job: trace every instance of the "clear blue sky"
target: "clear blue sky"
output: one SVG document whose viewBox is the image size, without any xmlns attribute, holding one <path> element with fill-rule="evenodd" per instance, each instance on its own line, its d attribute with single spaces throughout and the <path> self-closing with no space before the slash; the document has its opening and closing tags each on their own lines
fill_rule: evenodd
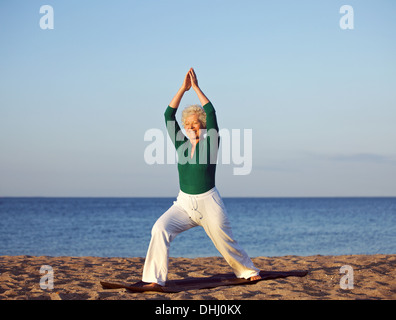
<svg viewBox="0 0 396 320">
<path fill-rule="evenodd" d="M 175 196 L 178 190 L 177 165 L 147 165 L 144 160 L 144 151 L 149 143 L 142 138 L 149 128 L 164 129 L 163 112 L 180 85 L 187 70 L 194 66 L 201 87 L 215 106 L 221 129 L 253 129 L 253 168 L 249 176 L 232 175 L 233 164 L 217 167 L 217 186 L 223 196 L 396 196 L 396 2 L 392 0 L 370 1 L 291 1 L 187 1 L 183 0 L 145 1 L 69 1 L 1 0 L 0 5 L 0 196 Z M 339 8 L 346 3 L 354 8 L 354 30 L 341 30 Z M 42 30 L 39 26 L 41 5 L 54 6 L 54 30 Z M 199 102 L 192 91 L 185 95 L 180 107 Z"/>
</svg>

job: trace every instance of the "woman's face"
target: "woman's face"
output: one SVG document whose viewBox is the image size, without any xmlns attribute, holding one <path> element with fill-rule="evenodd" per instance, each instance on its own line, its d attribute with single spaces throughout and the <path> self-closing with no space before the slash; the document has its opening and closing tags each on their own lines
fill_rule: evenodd
<svg viewBox="0 0 396 320">
<path fill-rule="evenodd" d="M 194 140 L 199 139 L 202 127 L 197 114 L 193 114 L 185 118 L 184 123 L 184 127 L 189 138 L 189 139 Z"/>
</svg>

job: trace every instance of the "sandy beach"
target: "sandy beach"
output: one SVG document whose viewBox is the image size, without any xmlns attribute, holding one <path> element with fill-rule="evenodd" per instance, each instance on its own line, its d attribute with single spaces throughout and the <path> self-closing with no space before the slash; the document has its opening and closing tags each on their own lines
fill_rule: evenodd
<svg viewBox="0 0 396 320">
<path fill-rule="evenodd" d="M 252 285 L 230 286 L 173 293 L 132 293 L 124 289 L 104 290 L 100 284 L 100 280 L 128 283 L 140 281 L 144 258 L 65 257 L 31 256 L 0 256 L 0 300 L 148 300 L 152 299 L 161 300 L 316 300 L 354 300 L 358 299 L 381 300 L 396 300 L 396 255 L 378 255 L 308 256 L 256 257 L 252 259 L 257 267 L 266 271 L 309 271 L 306 277 L 293 277 L 265 280 Z M 169 280 L 193 277 L 207 277 L 222 273 L 228 273 L 232 271 L 222 257 L 207 257 L 203 258 L 170 258 Z M 340 272 L 340 268 L 346 265 L 351 266 L 353 271 L 353 289 L 342 289 L 339 282 L 345 274 Z M 45 280 L 46 273 L 39 273 L 42 265 L 51 266 L 53 273 L 53 289 L 43 289 L 41 285 L 49 285 Z"/>
</svg>

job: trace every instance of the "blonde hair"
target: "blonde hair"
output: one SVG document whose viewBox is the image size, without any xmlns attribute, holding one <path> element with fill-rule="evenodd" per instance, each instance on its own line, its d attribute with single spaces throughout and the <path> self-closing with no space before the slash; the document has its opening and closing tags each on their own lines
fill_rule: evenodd
<svg viewBox="0 0 396 320">
<path fill-rule="evenodd" d="M 199 105 L 191 105 L 187 107 L 182 111 L 182 116 L 181 120 L 184 127 L 185 123 L 185 118 L 191 115 L 196 114 L 198 115 L 198 119 L 205 130 L 206 126 L 206 113 L 203 108 Z"/>
</svg>

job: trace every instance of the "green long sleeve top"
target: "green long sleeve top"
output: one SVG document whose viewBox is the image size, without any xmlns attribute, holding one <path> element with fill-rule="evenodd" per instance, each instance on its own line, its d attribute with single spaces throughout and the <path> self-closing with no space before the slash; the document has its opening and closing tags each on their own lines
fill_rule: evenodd
<svg viewBox="0 0 396 320">
<path fill-rule="evenodd" d="M 180 190 L 188 194 L 198 194 L 203 193 L 215 187 L 215 175 L 218 149 L 219 141 L 217 120 L 215 110 L 210 101 L 202 107 L 206 114 L 206 127 L 207 133 L 205 139 L 200 139 L 197 144 L 192 159 L 191 157 L 192 145 L 189 139 L 183 133 L 175 117 L 177 109 L 172 108 L 168 106 L 164 114 L 168 133 L 172 142 L 175 146 L 177 152 L 178 162 L 178 167 Z"/>
</svg>

